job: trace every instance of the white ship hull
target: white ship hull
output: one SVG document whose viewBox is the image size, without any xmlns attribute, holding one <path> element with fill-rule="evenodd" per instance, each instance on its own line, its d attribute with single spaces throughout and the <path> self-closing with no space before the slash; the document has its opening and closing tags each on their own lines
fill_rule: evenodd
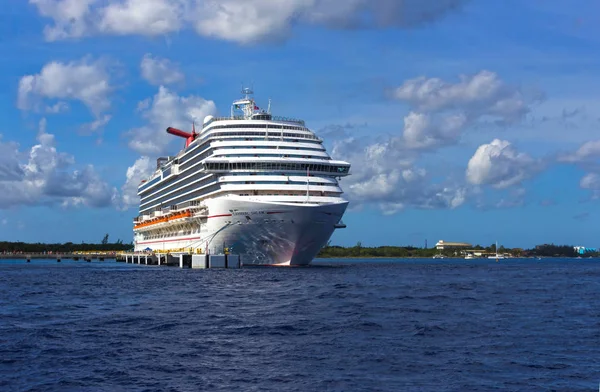
<svg viewBox="0 0 600 392">
<path fill-rule="evenodd" d="M 309 265 L 330 238 L 347 207 L 347 201 L 329 204 L 306 204 L 253 201 L 240 197 L 231 196 L 206 200 L 209 214 L 200 227 L 200 233 L 185 236 L 169 237 L 147 241 L 142 239 L 136 242 L 135 251 L 141 251 L 149 248 L 154 251 L 187 248 L 199 249 L 212 254 L 222 253 L 226 247 L 231 253 L 241 255 L 242 261 L 245 265 Z"/>
</svg>

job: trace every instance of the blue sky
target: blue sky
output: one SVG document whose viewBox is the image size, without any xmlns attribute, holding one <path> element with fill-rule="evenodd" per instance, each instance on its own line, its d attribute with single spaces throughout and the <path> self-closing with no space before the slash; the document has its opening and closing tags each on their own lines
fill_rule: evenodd
<svg viewBox="0 0 600 392">
<path fill-rule="evenodd" d="M 600 5 L 590 1 L 531 0 L 527 1 L 393 0 L 366 1 L 302 0 L 275 2 L 264 0 L 103 0 L 9 0 L 0 12 L 0 239 L 36 242 L 99 242 L 105 233 L 128 242 L 132 239 L 131 219 L 136 215 L 135 188 L 159 154 L 175 154 L 182 142 L 163 133 L 166 126 L 190 127 L 191 118 L 213 113 L 227 114 L 243 83 L 253 83 L 258 102 L 265 105 L 270 97 L 274 113 L 306 119 L 308 126 L 323 137 L 332 156 L 352 162 L 352 175 L 341 182 L 351 206 L 344 218 L 349 228 L 335 232 L 332 243 L 344 245 L 420 245 L 440 239 L 523 247 L 548 242 L 595 246 L 600 192 L 600 111 L 600 22 Z"/>
</svg>

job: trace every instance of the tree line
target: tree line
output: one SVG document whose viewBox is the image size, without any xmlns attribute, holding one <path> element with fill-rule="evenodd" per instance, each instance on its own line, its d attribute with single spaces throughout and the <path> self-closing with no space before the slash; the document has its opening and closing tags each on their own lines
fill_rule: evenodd
<svg viewBox="0 0 600 392">
<path fill-rule="evenodd" d="M 71 242 L 61 243 L 36 243 L 14 242 L 0 241 L 0 253 L 6 253 L 29 252 L 33 253 L 54 252 L 65 253 L 81 251 L 125 251 L 133 248 L 133 243 L 124 243 L 120 239 L 112 243 L 109 242 L 109 236 L 107 233 L 103 238 L 100 243 L 75 243 Z"/>
<path fill-rule="evenodd" d="M 345 247 L 327 244 L 329 245 L 323 247 L 317 257 L 326 258 L 367 257 L 387 257 L 394 258 L 417 257 L 429 258 L 439 254 L 449 257 L 462 255 L 461 250 L 451 249 L 439 250 L 435 248 L 420 248 L 409 246 L 393 246 L 363 247 L 359 241 L 354 247 Z M 498 247 L 498 253 L 507 253 L 517 257 L 575 257 L 579 256 L 572 245 L 542 244 L 530 249 L 512 248 Z M 487 247 L 476 245 L 471 249 L 489 253 L 496 253 L 496 245 L 493 244 Z M 596 257 L 600 256 L 598 252 L 585 253 L 585 257 Z"/>
<path fill-rule="evenodd" d="M 391 246 L 363 247 L 359 241 L 355 246 L 349 247 L 330 245 L 323 247 L 317 257 L 326 258 L 366 257 L 381 257 L 398 258 L 417 257 L 430 258 L 439 253 L 449 257 L 461 255 L 460 251 L 451 249 L 441 250 L 435 248 L 419 248 L 411 246 Z M 133 248 L 133 243 L 123 243 L 122 239 L 110 244 L 107 233 L 99 243 L 74 243 L 70 242 L 62 243 L 33 243 L 0 241 L 0 253 L 30 252 L 34 253 L 53 252 L 59 252 L 64 253 L 80 251 L 125 251 Z M 498 253 L 507 253 L 517 257 L 578 257 L 577 253 L 572 245 L 563 245 L 546 244 L 536 246 L 532 249 L 506 248 L 499 246 Z M 495 243 L 487 247 L 476 245 L 473 249 L 495 254 Z M 600 257 L 598 252 L 585 253 L 585 257 Z"/>
</svg>

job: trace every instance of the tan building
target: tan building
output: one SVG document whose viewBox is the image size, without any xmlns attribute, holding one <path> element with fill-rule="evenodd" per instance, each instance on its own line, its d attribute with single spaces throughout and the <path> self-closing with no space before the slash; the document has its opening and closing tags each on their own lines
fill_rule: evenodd
<svg viewBox="0 0 600 392">
<path fill-rule="evenodd" d="M 453 249 L 457 249 L 472 248 L 472 245 L 468 243 L 456 242 L 448 242 L 443 240 L 439 240 L 436 244 L 436 249 L 441 250 Z"/>
</svg>

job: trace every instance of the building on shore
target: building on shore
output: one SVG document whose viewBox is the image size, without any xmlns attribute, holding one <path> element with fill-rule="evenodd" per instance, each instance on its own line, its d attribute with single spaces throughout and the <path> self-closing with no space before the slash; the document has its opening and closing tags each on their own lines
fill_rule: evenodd
<svg viewBox="0 0 600 392">
<path fill-rule="evenodd" d="M 598 251 L 597 248 L 590 248 L 582 246 L 575 246 L 574 249 L 577 254 L 582 255 L 589 253 L 595 253 Z"/>
<path fill-rule="evenodd" d="M 441 250 L 455 250 L 472 248 L 473 246 L 472 245 L 468 243 L 458 242 L 452 242 L 441 240 L 439 240 L 436 244 L 436 249 Z"/>
</svg>

